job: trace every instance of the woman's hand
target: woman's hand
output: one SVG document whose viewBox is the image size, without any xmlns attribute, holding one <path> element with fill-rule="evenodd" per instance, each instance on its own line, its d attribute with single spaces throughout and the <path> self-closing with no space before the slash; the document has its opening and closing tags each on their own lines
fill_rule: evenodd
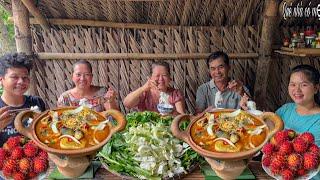
<svg viewBox="0 0 320 180">
<path fill-rule="evenodd" d="M 6 128 L 5 127 L 9 124 L 10 124 L 11 121 L 13 116 L 9 111 L 10 106 L 9 108 L 9 106 L 5 106 L 5 107 L 0 108 L 0 129 Z"/>
<path fill-rule="evenodd" d="M 112 87 L 109 87 L 108 91 L 106 92 L 105 96 L 104 96 L 107 101 L 104 104 L 104 106 L 105 110 L 112 109 L 120 110 L 119 109 L 119 107 L 117 102 L 116 101 L 117 94 Z"/>
<path fill-rule="evenodd" d="M 230 89 L 230 90 L 235 92 L 239 94 L 240 95 L 244 94 L 243 93 L 243 83 L 241 81 L 237 80 L 233 80 L 229 82 L 228 81 L 228 85 L 227 88 Z"/>
<path fill-rule="evenodd" d="M 240 101 L 239 104 L 242 109 L 247 111 L 249 108 L 247 107 L 247 103 L 249 99 L 249 97 L 245 92 L 243 96 L 242 96 Z"/>
<path fill-rule="evenodd" d="M 116 99 L 117 95 L 117 94 L 112 87 L 109 87 L 109 88 L 104 97 L 106 97 L 104 98 L 108 100 L 106 101 L 112 102 Z"/>
<path fill-rule="evenodd" d="M 146 83 L 142 86 L 142 89 L 145 91 L 149 91 L 151 89 L 158 89 L 157 85 L 158 87 L 158 85 L 156 81 L 151 78 L 149 78 Z"/>
</svg>

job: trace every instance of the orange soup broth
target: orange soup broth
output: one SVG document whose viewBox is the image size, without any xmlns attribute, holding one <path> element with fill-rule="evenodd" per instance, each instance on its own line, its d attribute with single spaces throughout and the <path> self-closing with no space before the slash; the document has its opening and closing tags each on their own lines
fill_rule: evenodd
<svg viewBox="0 0 320 180">
<path fill-rule="evenodd" d="M 213 142 L 217 137 L 210 136 L 207 131 L 206 127 L 202 127 L 195 122 L 193 124 L 191 128 L 191 136 L 193 140 L 196 144 L 204 149 L 214 152 L 216 152 L 215 147 L 215 142 Z M 250 147 L 249 143 L 250 139 L 249 141 L 250 134 L 248 134 L 246 130 L 244 130 L 239 133 L 240 139 L 236 144 L 240 145 L 241 147 L 240 151 L 244 151 L 247 149 L 244 147 Z M 263 128 L 263 131 L 258 135 L 252 135 L 251 138 L 252 144 L 256 147 L 263 143 L 266 137 L 267 133 L 265 128 Z M 252 128 L 263 125 L 263 123 L 259 120 L 255 118 L 252 118 L 253 121 L 255 125 L 247 125 L 247 127 Z M 214 113 L 216 119 L 219 117 L 221 113 Z M 214 125 L 212 129 L 219 129 L 218 125 Z M 204 142 L 208 145 L 201 145 L 201 143 L 205 143 Z M 228 145 L 227 144 L 226 141 L 224 144 Z"/>
<path fill-rule="evenodd" d="M 36 134 L 40 141 L 45 144 L 52 148 L 58 149 L 62 149 L 60 147 L 60 141 L 59 137 L 63 134 L 55 134 L 52 130 L 49 122 L 49 125 L 41 123 L 41 119 L 40 121 L 39 119 L 36 125 Z M 81 128 L 82 132 L 84 133 L 84 137 L 81 139 L 85 139 L 87 143 L 86 142 L 85 148 L 88 147 L 95 145 L 95 143 L 93 139 L 94 134 L 94 130 L 87 124 L 86 123 L 86 127 Z M 106 125 L 104 129 L 99 131 L 96 131 L 95 136 L 96 139 L 100 142 L 107 138 L 108 134 L 109 136 L 110 129 L 108 125 Z M 98 124 L 104 120 L 101 117 L 98 121 L 93 119 L 92 124 Z M 57 123 L 57 127 L 59 131 L 59 133 L 62 126 L 62 125 L 61 121 Z M 67 140 L 71 142 L 74 141 L 70 138 Z M 48 118 L 50 116 L 46 116 L 42 119 Z M 46 134 L 42 132 L 46 131 L 47 136 L 43 135 Z M 60 111 L 58 114 L 61 115 Z M 96 116 L 99 117 L 101 116 Z M 50 143 L 45 143 L 48 142 Z"/>
</svg>

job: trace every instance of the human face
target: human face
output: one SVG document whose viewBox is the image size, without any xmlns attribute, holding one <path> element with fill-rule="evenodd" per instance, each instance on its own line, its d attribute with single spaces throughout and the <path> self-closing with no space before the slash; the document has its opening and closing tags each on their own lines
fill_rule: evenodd
<svg viewBox="0 0 320 180">
<path fill-rule="evenodd" d="M 152 70 L 152 75 L 151 79 L 155 81 L 157 84 L 158 89 L 161 91 L 166 91 L 169 86 L 171 79 L 169 73 L 165 67 L 163 66 L 157 65 L 159 66 L 155 66 Z"/>
<path fill-rule="evenodd" d="M 222 58 L 217 58 L 209 63 L 210 73 L 211 78 L 213 79 L 215 83 L 219 82 L 223 82 L 226 81 L 227 83 L 228 78 L 229 66 L 226 64 L 224 62 Z"/>
<path fill-rule="evenodd" d="M 86 89 L 90 87 L 91 85 L 93 76 L 92 73 L 89 68 L 86 64 L 79 64 L 74 67 L 74 71 L 72 77 L 72 79 L 76 87 L 80 89 Z"/>
<path fill-rule="evenodd" d="M 296 104 L 303 105 L 309 104 L 314 102 L 314 96 L 317 92 L 319 90 L 319 86 L 314 84 L 308 80 L 307 76 L 302 72 L 296 72 L 292 74 L 291 74 L 289 83 L 288 90 L 290 96 Z"/>
<path fill-rule="evenodd" d="M 1 82 L 3 87 L 4 92 L 15 96 L 22 96 L 28 89 L 30 81 L 28 70 L 25 68 L 8 68 L 5 75 L 2 77 L 0 77 Z"/>
</svg>

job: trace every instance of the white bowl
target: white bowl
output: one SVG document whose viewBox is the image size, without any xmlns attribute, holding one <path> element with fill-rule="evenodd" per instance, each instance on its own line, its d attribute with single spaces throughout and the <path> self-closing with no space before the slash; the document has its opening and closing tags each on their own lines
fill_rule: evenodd
<svg viewBox="0 0 320 180">
<path fill-rule="evenodd" d="M 172 112 L 173 110 L 173 106 L 169 104 L 159 104 L 158 103 L 157 108 L 160 114 L 168 114 Z"/>
</svg>

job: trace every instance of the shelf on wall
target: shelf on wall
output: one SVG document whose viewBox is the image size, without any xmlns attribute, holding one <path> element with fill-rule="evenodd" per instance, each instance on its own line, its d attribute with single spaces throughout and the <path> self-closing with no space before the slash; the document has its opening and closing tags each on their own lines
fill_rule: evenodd
<svg viewBox="0 0 320 180">
<path fill-rule="evenodd" d="M 312 56 L 312 57 L 316 56 L 320 56 L 320 48 L 295 48 L 281 47 L 281 49 L 279 50 L 275 50 L 275 52 L 284 55 L 293 56 L 304 57 L 308 57 Z"/>
</svg>

